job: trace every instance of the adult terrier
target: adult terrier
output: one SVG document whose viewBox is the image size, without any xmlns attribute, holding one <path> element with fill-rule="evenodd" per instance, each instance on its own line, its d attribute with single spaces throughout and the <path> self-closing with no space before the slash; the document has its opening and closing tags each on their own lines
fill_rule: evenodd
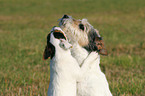
<svg viewBox="0 0 145 96">
<path fill-rule="evenodd" d="M 106 49 L 105 49 L 103 40 L 102 39 L 99 34 L 99 32 L 95 29 L 94 29 L 92 25 L 88 23 L 87 19 L 77 20 L 74 19 L 70 16 L 64 15 L 60 20 L 60 21 L 59 25 L 66 34 L 70 42 L 73 46 L 72 50 L 71 48 L 71 53 L 72 55 L 77 61 L 80 66 L 82 66 L 81 64 L 88 55 L 90 52 L 95 51 L 99 53 L 99 54 L 106 55 L 108 54 Z M 98 62 L 95 61 L 91 63 L 90 62 L 91 66 L 90 68 L 82 79 L 78 82 L 77 86 L 77 90 L 78 90 L 77 96 L 112 96 L 111 92 L 110 92 L 108 83 L 104 73 L 101 70 L 99 65 L 100 63 L 100 57 L 98 58 Z"/>
</svg>

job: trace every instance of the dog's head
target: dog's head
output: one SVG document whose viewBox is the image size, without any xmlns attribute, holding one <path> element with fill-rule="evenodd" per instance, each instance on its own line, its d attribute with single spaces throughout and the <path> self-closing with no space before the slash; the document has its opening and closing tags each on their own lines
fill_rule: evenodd
<svg viewBox="0 0 145 96">
<path fill-rule="evenodd" d="M 48 34 L 47 39 L 47 44 L 44 51 L 43 58 L 45 60 L 49 58 L 50 56 L 52 59 L 55 54 L 56 47 L 59 47 L 65 50 L 70 49 L 72 46 L 68 41 L 65 34 L 61 29 L 62 28 L 57 27 L 53 27 L 50 33 Z"/>
<path fill-rule="evenodd" d="M 83 47 L 87 50 L 91 52 L 92 51 L 97 51 L 101 54 L 103 55 L 107 55 L 108 54 L 106 49 L 104 45 L 104 41 L 103 41 L 101 36 L 99 34 L 98 30 L 94 29 L 92 25 L 86 20 L 88 19 L 77 20 L 71 17 L 72 16 L 64 15 L 60 20 L 59 25 L 66 34 L 68 38 L 72 44 L 77 43 L 81 46 Z"/>
</svg>

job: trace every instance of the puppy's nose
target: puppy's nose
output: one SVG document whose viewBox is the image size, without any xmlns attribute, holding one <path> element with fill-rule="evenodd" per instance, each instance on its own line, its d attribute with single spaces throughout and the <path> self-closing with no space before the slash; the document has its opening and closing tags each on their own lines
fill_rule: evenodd
<svg viewBox="0 0 145 96">
<path fill-rule="evenodd" d="M 63 18 L 69 18 L 69 16 L 65 15 L 64 14 Z"/>
</svg>

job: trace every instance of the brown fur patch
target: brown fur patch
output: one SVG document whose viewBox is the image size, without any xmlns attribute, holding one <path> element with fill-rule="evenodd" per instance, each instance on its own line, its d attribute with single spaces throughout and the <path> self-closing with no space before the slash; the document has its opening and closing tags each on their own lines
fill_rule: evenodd
<svg viewBox="0 0 145 96">
<path fill-rule="evenodd" d="M 99 54 L 104 55 L 108 55 L 108 53 L 104 45 L 104 41 L 101 39 L 100 41 L 100 37 L 96 37 L 95 40 L 96 45 L 99 51 Z"/>
</svg>

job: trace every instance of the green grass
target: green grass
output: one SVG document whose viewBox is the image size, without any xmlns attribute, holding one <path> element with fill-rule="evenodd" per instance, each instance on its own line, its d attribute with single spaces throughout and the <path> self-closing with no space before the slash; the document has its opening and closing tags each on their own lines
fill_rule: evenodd
<svg viewBox="0 0 145 96">
<path fill-rule="evenodd" d="M 42 58 L 44 48 L 46 44 L 46 37 L 50 29 L 55 25 L 57 26 L 58 24 L 57 20 L 63 16 L 63 14 L 68 14 L 76 18 L 76 19 L 87 18 L 90 23 L 96 28 L 101 31 L 99 32 L 104 38 L 109 54 L 107 57 L 101 56 L 101 67 L 107 78 L 110 86 L 111 91 L 114 96 L 144 96 L 145 84 L 145 0 L 69 0 L 57 0 L 59 1 L 51 0 L 0 0 L 0 96 L 33 96 L 35 95 L 46 96 L 47 91 L 49 82 L 49 61 L 43 61 Z"/>
</svg>

